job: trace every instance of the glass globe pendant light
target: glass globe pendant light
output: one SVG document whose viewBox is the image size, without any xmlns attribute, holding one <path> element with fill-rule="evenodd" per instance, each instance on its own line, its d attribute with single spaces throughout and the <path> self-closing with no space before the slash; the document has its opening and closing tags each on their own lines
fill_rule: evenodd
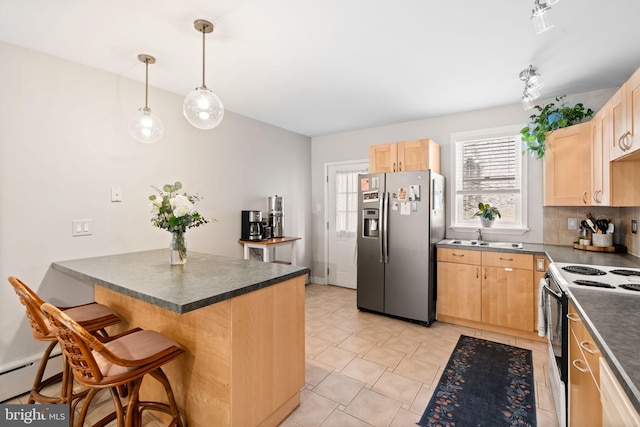
<svg viewBox="0 0 640 427">
<path fill-rule="evenodd" d="M 194 27 L 197 31 L 202 32 L 202 55 L 203 59 L 202 76 L 202 86 L 197 88 L 188 94 L 185 99 L 183 105 L 183 112 L 187 120 L 196 128 L 206 130 L 215 128 L 222 121 L 224 113 L 224 108 L 221 100 L 209 89 L 205 86 L 205 34 L 213 32 L 214 27 L 212 23 L 208 21 L 199 19 L 194 22 Z"/>
<path fill-rule="evenodd" d="M 145 64 L 146 68 L 145 87 L 145 107 L 138 109 L 139 113 L 135 114 L 129 122 L 129 131 L 132 137 L 136 140 L 143 143 L 155 143 L 163 137 L 164 128 L 163 124 L 159 117 L 152 113 L 148 105 L 148 68 L 149 64 L 154 64 L 156 60 L 153 56 L 143 54 L 139 54 L 138 59 Z"/>
</svg>

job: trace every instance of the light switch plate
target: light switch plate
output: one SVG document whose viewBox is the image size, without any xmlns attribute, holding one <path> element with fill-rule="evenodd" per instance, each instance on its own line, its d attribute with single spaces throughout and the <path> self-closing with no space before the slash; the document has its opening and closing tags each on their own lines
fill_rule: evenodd
<svg viewBox="0 0 640 427">
<path fill-rule="evenodd" d="M 83 219 L 81 220 L 72 220 L 72 237 L 84 236 L 92 234 L 92 219 Z"/>
<path fill-rule="evenodd" d="M 637 234 L 637 219 L 636 221 L 635 219 L 631 221 L 631 230 L 632 234 Z"/>
<path fill-rule="evenodd" d="M 577 218 L 567 218 L 567 229 L 570 230 L 577 230 L 578 228 L 578 223 Z"/>
</svg>

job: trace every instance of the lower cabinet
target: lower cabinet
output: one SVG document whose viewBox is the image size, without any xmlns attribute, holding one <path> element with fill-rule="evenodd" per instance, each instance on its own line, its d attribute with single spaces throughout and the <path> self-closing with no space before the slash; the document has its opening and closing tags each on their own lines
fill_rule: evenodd
<svg viewBox="0 0 640 427">
<path fill-rule="evenodd" d="M 602 405 L 602 423 L 603 427 L 636 426 L 640 426 L 640 416 L 617 380 L 604 358 L 600 358 L 600 385 L 601 390 L 600 397 Z"/>
<path fill-rule="evenodd" d="M 534 314 L 532 309 L 534 296 L 531 284 L 532 280 L 531 270 L 493 267 L 483 267 L 482 288 L 482 322 L 531 332 L 534 319 Z"/>
<path fill-rule="evenodd" d="M 436 306 L 437 318 L 443 321 L 494 330 L 498 332 L 512 333 L 522 332 L 521 336 L 535 338 L 535 311 L 537 299 L 537 289 L 534 285 L 534 255 L 487 251 L 437 248 L 437 297 Z"/>
<path fill-rule="evenodd" d="M 600 372 L 599 361 L 601 354 L 585 326 L 576 311 L 575 307 L 572 302 L 569 307 L 569 364 L 568 399 L 568 418 L 569 426 L 581 427 L 586 426 L 602 426 L 602 407 L 600 393 Z"/>
<path fill-rule="evenodd" d="M 437 314 L 475 321 L 481 321 L 481 308 L 479 303 L 482 293 L 481 291 L 480 266 L 445 262 L 438 263 Z"/>
</svg>

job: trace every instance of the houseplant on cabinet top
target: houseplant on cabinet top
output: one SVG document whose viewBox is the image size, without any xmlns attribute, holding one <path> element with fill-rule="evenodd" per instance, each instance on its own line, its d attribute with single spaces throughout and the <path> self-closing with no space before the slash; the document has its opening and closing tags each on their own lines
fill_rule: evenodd
<svg viewBox="0 0 640 427">
<path fill-rule="evenodd" d="M 586 109 L 582 103 L 578 103 L 571 107 L 567 106 L 564 100 L 566 94 L 555 98 L 555 101 L 559 103 L 558 107 L 553 102 L 542 107 L 537 105 L 534 107 L 539 113 L 530 116 L 531 122 L 520 131 L 522 137 L 522 141 L 526 143 L 525 150 L 538 159 L 542 158 L 545 154 L 545 144 L 547 132 L 581 123 L 586 118 L 593 116 L 594 112 L 590 107 Z"/>
<path fill-rule="evenodd" d="M 496 217 L 501 218 L 501 214 L 498 208 L 487 203 L 480 202 L 478 205 L 478 211 L 473 216 L 479 216 L 483 227 L 491 227 Z"/>
</svg>

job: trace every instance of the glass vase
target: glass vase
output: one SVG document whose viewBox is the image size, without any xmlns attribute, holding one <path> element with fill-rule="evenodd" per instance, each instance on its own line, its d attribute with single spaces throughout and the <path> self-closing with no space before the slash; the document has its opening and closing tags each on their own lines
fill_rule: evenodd
<svg viewBox="0 0 640 427">
<path fill-rule="evenodd" d="M 183 232 L 173 232 L 170 247 L 170 261 L 171 265 L 181 265 L 186 263 L 187 259 L 187 255 L 186 240 Z"/>
</svg>

